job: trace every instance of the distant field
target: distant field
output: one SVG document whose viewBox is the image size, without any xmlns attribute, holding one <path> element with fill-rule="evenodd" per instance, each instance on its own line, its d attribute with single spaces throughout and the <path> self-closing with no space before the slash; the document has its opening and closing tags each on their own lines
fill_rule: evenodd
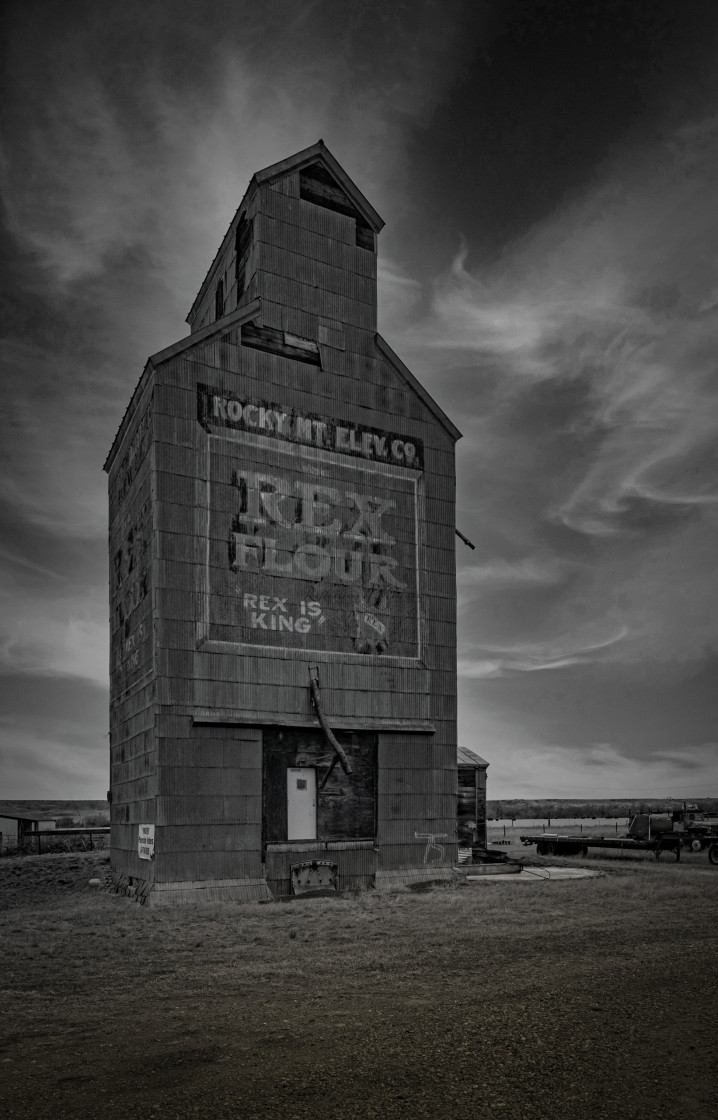
<svg viewBox="0 0 718 1120">
<path fill-rule="evenodd" d="M 641 859 L 540 860 L 517 845 L 528 865 L 591 864 L 604 877 L 570 882 L 456 884 L 426 892 L 365 892 L 336 899 L 162 910 L 144 909 L 120 896 L 88 888 L 88 879 L 108 871 L 107 855 L 91 853 L 0 861 L 2 976 L 0 1114 L 8 1120 L 128 1120 L 208 1118 L 223 1120 L 366 1120 L 445 1120 L 467 1115 L 480 1120 L 655 1120 L 657 1100 L 664 1120 L 689 1120 L 713 1114 L 714 1032 L 709 1016 L 685 1014 L 685 1007 L 711 1007 L 718 996 L 714 934 L 718 872 L 699 857 L 677 864 Z"/>
</svg>

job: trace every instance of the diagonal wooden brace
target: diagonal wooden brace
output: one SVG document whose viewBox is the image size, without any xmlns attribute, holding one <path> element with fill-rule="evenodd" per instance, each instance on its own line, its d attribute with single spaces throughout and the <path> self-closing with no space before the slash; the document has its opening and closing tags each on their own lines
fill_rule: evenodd
<svg viewBox="0 0 718 1120">
<path fill-rule="evenodd" d="M 332 774 L 336 765 L 339 760 L 338 755 L 335 753 L 332 758 L 332 760 L 327 769 L 318 787 L 319 793 L 323 790 Z"/>
<path fill-rule="evenodd" d="M 329 743 L 335 752 L 344 771 L 347 775 L 351 775 L 352 769 L 343 748 L 336 738 L 328 724 L 321 703 L 318 681 L 315 676 L 310 676 L 310 689 L 313 703 L 317 713 L 321 727 Z"/>
</svg>

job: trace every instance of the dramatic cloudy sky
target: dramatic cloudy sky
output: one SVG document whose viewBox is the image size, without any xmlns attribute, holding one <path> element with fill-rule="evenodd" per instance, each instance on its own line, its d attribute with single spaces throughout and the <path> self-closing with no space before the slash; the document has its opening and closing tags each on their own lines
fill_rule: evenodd
<svg viewBox="0 0 718 1120">
<path fill-rule="evenodd" d="M 380 238 L 380 328 L 465 434 L 458 447 L 458 527 L 476 543 L 475 553 L 458 545 L 460 740 L 490 760 L 490 796 L 718 796 L 718 605 L 716 559 L 718 548 L 718 9 L 692 0 L 292 0 L 11 1 L 6 19 L 2 129 L 2 424 L 0 490 L 0 796 L 98 797 L 108 788 L 106 486 L 102 463 L 146 356 L 185 335 L 186 312 L 253 172 L 322 138 L 388 223 Z"/>
</svg>

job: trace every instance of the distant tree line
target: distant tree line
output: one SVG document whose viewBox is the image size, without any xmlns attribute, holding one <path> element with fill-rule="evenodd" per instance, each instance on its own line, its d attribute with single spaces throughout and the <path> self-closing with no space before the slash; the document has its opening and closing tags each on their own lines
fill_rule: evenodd
<svg viewBox="0 0 718 1120">
<path fill-rule="evenodd" d="M 110 825 L 109 812 L 97 812 L 93 813 L 84 813 L 77 816 L 66 815 L 56 819 L 56 825 L 57 829 L 66 828 L 97 827 L 105 827 Z"/>
<path fill-rule="evenodd" d="M 628 818 L 637 814 L 662 812 L 674 808 L 680 808 L 683 802 L 676 799 L 655 801 L 619 799 L 601 800 L 531 799 L 487 800 L 487 818 L 498 819 L 594 818 Z M 713 798 L 688 799 L 686 803 L 698 805 L 701 810 L 713 814 L 718 813 L 718 799 Z"/>
</svg>

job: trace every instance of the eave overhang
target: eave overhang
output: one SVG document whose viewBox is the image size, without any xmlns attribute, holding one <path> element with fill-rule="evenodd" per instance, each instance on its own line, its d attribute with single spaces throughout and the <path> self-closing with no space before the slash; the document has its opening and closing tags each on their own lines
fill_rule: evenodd
<svg viewBox="0 0 718 1120">
<path fill-rule="evenodd" d="M 246 322 L 254 320 L 261 316 L 261 304 L 258 299 L 237 308 L 231 313 L 150 356 L 147 361 L 124 414 L 103 468 L 108 473 L 120 449 L 135 409 L 135 405 L 144 388 L 150 373 L 163 363 L 215 337 L 220 337 Z"/>
</svg>

